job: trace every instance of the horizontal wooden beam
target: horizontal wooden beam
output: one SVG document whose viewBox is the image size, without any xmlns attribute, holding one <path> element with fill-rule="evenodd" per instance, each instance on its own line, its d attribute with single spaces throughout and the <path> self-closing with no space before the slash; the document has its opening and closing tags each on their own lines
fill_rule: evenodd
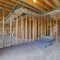
<svg viewBox="0 0 60 60">
<path fill-rule="evenodd" d="M 41 10 L 44 14 L 46 12 L 44 11 L 43 11 L 39 8 L 33 6 L 25 2 L 17 0 L 11 0 L 17 3 L 26 7 L 36 12 L 42 13 L 41 12 Z"/>
<path fill-rule="evenodd" d="M 37 1 L 45 6 L 50 9 L 53 8 L 53 7 L 48 4 L 43 0 L 37 0 Z"/>
<path fill-rule="evenodd" d="M 55 8 L 54 5 L 53 5 L 49 2 L 47 1 L 49 0 L 44 0 L 45 3 L 49 5 L 53 8 Z"/>
<path fill-rule="evenodd" d="M 40 9 L 46 13 L 47 10 L 49 10 L 44 7 L 38 2 L 36 2 L 36 6 Z"/>
<path fill-rule="evenodd" d="M 11 3 L 7 1 L 9 1 L 10 0 L 6 1 L 4 0 L 0 0 L 0 2 L 6 3 L 7 4 L 13 6 L 14 4 L 13 5 L 11 1 Z"/>
<path fill-rule="evenodd" d="M 38 4 L 48 10 L 50 9 L 38 1 L 37 2 Z"/>
<path fill-rule="evenodd" d="M 38 3 L 38 2 L 37 0 L 35 4 L 33 1 L 34 0 L 27 0 L 23 1 L 26 2 L 31 5 L 38 8 L 40 10 L 44 12 L 47 12 L 43 9 L 44 7 L 43 6 Z M 46 9 L 46 8 L 45 7 L 45 9 Z"/>
<path fill-rule="evenodd" d="M 0 9 L 4 10 L 2 9 L 4 9 L 10 12 L 11 10 L 7 8 L 0 6 Z"/>
<path fill-rule="evenodd" d="M 10 8 L 4 5 L 4 7 L 1 3 L 0 6 L 1 7 L 6 8 L 10 10 L 13 8 Z"/>
<path fill-rule="evenodd" d="M 5 6 L 9 8 L 12 8 L 12 6 L 10 6 L 1 2 L 0 1 L 0 5 Z"/>
<path fill-rule="evenodd" d="M 12 7 L 14 5 L 10 5 L 2 1 L 0 1 L 0 3 L 7 5 Z"/>
</svg>

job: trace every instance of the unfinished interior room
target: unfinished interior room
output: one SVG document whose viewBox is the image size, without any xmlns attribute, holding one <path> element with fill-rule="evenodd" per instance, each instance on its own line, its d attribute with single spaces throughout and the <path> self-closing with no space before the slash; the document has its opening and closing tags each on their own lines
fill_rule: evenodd
<svg viewBox="0 0 60 60">
<path fill-rule="evenodd" d="M 0 0 L 0 60 L 60 60 L 60 0 Z"/>
</svg>

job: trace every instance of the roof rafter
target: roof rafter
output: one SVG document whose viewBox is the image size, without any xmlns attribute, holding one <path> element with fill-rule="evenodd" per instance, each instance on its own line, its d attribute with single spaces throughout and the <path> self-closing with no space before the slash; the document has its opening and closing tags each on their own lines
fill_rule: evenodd
<svg viewBox="0 0 60 60">
<path fill-rule="evenodd" d="M 37 7 L 27 3 L 25 1 L 13 0 L 11 0 L 17 3 L 26 7 L 34 11 L 39 11 L 41 14 L 41 10 L 43 13 L 47 12 Z"/>
<path fill-rule="evenodd" d="M 49 5 L 53 8 L 55 8 L 55 6 L 51 4 L 48 0 L 44 0 L 45 3 Z"/>
<path fill-rule="evenodd" d="M 0 0 L 0 2 L 6 3 L 7 4 L 13 6 L 15 4 L 12 4 L 4 0 Z"/>
<path fill-rule="evenodd" d="M 11 6 L 1 3 L 0 4 L 0 5 L 4 6 L 10 9 L 13 8 Z"/>
<path fill-rule="evenodd" d="M 46 3 L 45 0 L 37 0 L 37 1 L 45 6 L 49 9 L 52 9 L 53 7 Z"/>
<path fill-rule="evenodd" d="M 4 9 L 10 12 L 10 9 L 8 9 L 4 7 L 0 6 L 0 9 Z"/>
<path fill-rule="evenodd" d="M 45 6 L 41 3 L 37 1 L 37 3 L 47 9 L 49 9 L 49 8 Z"/>
</svg>

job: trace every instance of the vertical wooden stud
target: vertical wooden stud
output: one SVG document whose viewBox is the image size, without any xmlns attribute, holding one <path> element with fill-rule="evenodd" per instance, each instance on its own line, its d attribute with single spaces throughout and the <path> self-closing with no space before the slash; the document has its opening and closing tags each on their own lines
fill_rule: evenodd
<svg viewBox="0 0 60 60">
<path fill-rule="evenodd" d="M 34 17 L 32 17 L 32 38 L 34 41 Z"/>
<path fill-rule="evenodd" d="M 33 17 L 31 15 L 31 41 L 33 41 Z"/>
<path fill-rule="evenodd" d="M 52 26 L 51 15 L 49 15 L 49 20 L 50 32 L 50 36 L 52 36 Z"/>
<path fill-rule="evenodd" d="M 25 37 L 27 43 L 27 16 L 25 16 Z"/>
<path fill-rule="evenodd" d="M 38 17 L 38 39 L 40 38 L 40 34 L 39 27 L 40 29 L 39 25 L 40 21 L 39 20 L 39 15 Z"/>
<path fill-rule="evenodd" d="M 45 25 L 45 37 L 46 35 L 46 17 L 44 15 L 45 19 L 44 18 Z"/>
<path fill-rule="evenodd" d="M 33 37 L 33 41 L 34 39 L 34 32 L 35 34 L 34 30 L 35 26 L 34 27 L 35 22 L 34 24 L 35 20 L 34 19 L 35 17 L 34 16 L 32 17 L 33 23 L 33 30 L 32 28 L 33 32 L 32 31 L 33 35 L 32 34 Z"/>
<path fill-rule="evenodd" d="M 47 37 L 48 35 L 48 16 L 47 18 Z"/>
<path fill-rule="evenodd" d="M 4 8 L 3 10 L 3 48 L 4 46 Z"/>
<path fill-rule="evenodd" d="M 41 15 L 40 19 L 41 17 L 41 39 L 43 35 L 42 32 L 43 32 L 42 29 L 42 24 L 43 20 L 42 19 L 43 17 Z"/>
<path fill-rule="evenodd" d="M 56 42 L 58 42 L 58 20 L 56 18 Z"/>
<path fill-rule="evenodd" d="M 53 38 L 54 36 L 54 15 L 52 19 L 53 21 L 53 28 L 52 26 L 53 30 Z"/>
<path fill-rule="evenodd" d="M 10 13 L 10 35 L 11 47 L 12 45 L 12 20 L 11 19 L 12 13 Z"/>
<path fill-rule="evenodd" d="M 35 17 L 34 20 L 34 40 L 38 39 L 37 38 L 37 17 Z"/>
<path fill-rule="evenodd" d="M 18 15 L 16 15 L 16 46 L 18 43 Z"/>
<path fill-rule="evenodd" d="M 29 21 L 29 39 L 31 40 L 32 39 L 31 36 L 31 20 L 32 20 L 30 16 Z"/>
<path fill-rule="evenodd" d="M 24 18 L 25 17 L 21 16 L 21 43 L 24 43 Z"/>
</svg>

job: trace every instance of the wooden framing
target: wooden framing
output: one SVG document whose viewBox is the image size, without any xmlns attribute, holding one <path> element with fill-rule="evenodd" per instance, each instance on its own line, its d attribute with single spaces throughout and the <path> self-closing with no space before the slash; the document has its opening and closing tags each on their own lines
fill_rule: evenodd
<svg viewBox="0 0 60 60">
<path fill-rule="evenodd" d="M 46 17 L 47 21 L 47 37 L 48 35 L 48 17 Z"/>
<path fill-rule="evenodd" d="M 5 17 L 4 12 L 4 8 L 3 11 L 3 48 L 4 46 L 4 15 Z"/>
<path fill-rule="evenodd" d="M 37 22 L 38 20 L 36 15 L 35 22 L 35 39 L 36 41 L 38 39 L 37 34 L 38 36 L 37 28 L 38 30 L 37 26 Z"/>
<path fill-rule="evenodd" d="M 42 19 L 43 17 L 41 15 L 40 19 L 41 17 L 41 38 L 43 36 L 42 31 L 43 33 L 42 28 L 42 24 L 43 20 Z"/>
<path fill-rule="evenodd" d="M 52 29 L 54 26 L 54 16 L 52 19 Z M 52 30 L 53 32 L 53 38 L 54 36 L 54 29 Z"/>
<path fill-rule="evenodd" d="M 4 0 L 0 0 L 0 2 L 6 3 L 7 4 L 13 6 L 14 4 L 9 3 L 9 2 Z M 12 2 L 12 1 L 11 0 L 11 2 Z"/>
<path fill-rule="evenodd" d="M 44 5 L 38 1 L 37 2 L 38 4 L 48 10 L 49 8 Z"/>
<path fill-rule="evenodd" d="M 34 19 L 34 40 L 37 40 L 37 16 L 35 16 Z"/>
<path fill-rule="evenodd" d="M 21 19 L 22 18 L 18 19 L 18 38 L 21 38 Z"/>
<path fill-rule="evenodd" d="M 52 18 L 50 18 L 50 36 L 53 36 L 53 29 L 52 22 Z"/>
<path fill-rule="evenodd" d="M 44 6 L 37 1 L 36 0 L 36 4 L 32 1 L 34 0 L 25 0 L 27 1 L 23 1 L 25 2 L 32 6 L 33 6 L 43 12 L 47 12 L 43 9 L 45 8 L 46 9 Z"/>
<path fill-rule="evenodd" d="M 11 10 L 14 5 L 15 4 L 10 4 L 8 1 L 8 3 L 4 1 L 4 2 L 6 5 L 5 5 L 2 3 L 0 3 L 1 7 L 0 5 L 0 9 L 4 10 L 3 11 L 3 18 L 2 27 L 3 31 L 2 36 L 2 42 L 3 46 L 1 47 L 6 47 L 5 44 L 5 37 L 4 39 L 5 35 L 5 29 L 8 29 L 9 30 L 10 38 L 8 39 L 10 39 L 9 43 L 10 41 L 10 46 L 14 45 L 13 44 L 13 41 L 12 36 L 13 38 L 12 33 L 13 29 L 14 31 L 15 36 L 16 38 L 16 42 L 15 40 L 16 45 L 20 44 L 18 42 L 18 38 L 19 38 L 21 43 L 31 42 L 32 41 L 37 40 L 44 36 L 53 36 L 56 40 L 57 43 L 58 41 L 58 31 L 59 33 L 58 28 L 58 19 L 55 19 L 55 17 L 51 18 L 47 15 L 46 16 L 40 15 L 35 14 L 34 12 L 29 12 L 32 14 L 30 15 L 26 15 L 26 16 L 22 14 L 23 15 L 19 16 L 14 14 L 16 16 L 16 19 L 14 23 L 11 16 L 12 14 L 13 16 L 13 13 L 10 13 L 10 22 L 9 20 L 10 24 L 9 22 L 9 27 L 5 27 L 5 15 L 8 14 Z M 22 5 L 36 12 L 41 13 L 40 11 L 44 12 L 46 12 L 42 10 L 43 9 L 45 8 L 40 7 L 43 8 L 41 10 L 21 1 L 15 0 L 12 1 L 15 3 L 17 3 Z M 56 32 L 54 32 L 54 27 L 56 27 Z M 5 11 L 5 10 L 10 11 L 7 13 Z M 20 16 L 20 20 L 19 22 L 19 18 Z M 50 34 L 51 35 L 48 34 L 49 32 Z M 48 9 L 47 7 L 46 9 Z M 1 1 L 3 2 L 2 0 Z M 36 15 L 33 15 L 34 14 Z"/>
<path fill-rule="evenodd" d="M 18 15 L 16 15 L 16 46 L 18 43 Z"/>
<path fill-rule="evenodd" d="M 24 40 L 24 17 L 21 16 L 21 39 Z M 22 42 L 24 42 L 23 40 Z"/>
<path fill-rule="evenodd" d="M 27 43 L 28 36 L 27 32 L 28 34 L 27 27 L 28 29 L 27 25 L 28 21 L 27 23 L 28 17 L 27 15 L 25 18 L 25 38 Z"/>
<path fill-rule="evenodd" d="M 4 7 L 4 10 L 6 10 L 10 12 L 10 9 L 8 9 Z M 3 11 L 3 7 L 0 6 L 0 10 L 1 8 Z"/>
<path fill-rule="evenodd" d="M 44 22 L 45 26 L 44 24 L 45 30 L 44 28 L 45 32 L 45 37 L 46 35 L 46 17 L 44 15 L 45 19 L 44 17 Z"/>
<path fill-rule="evenodd" d="M 10 17 L 10 35 L 11 47 L 12 45 L 12 24 L 11 15 Z M 12 15 L 12 13 L 9 14 Z"/>
<path fill-rule="evenodd" d="M 35 17 L 34 16 L 32 17 L 33 23 L 33 32 L 32 30 L 33 36 L 32 34 L 33 38 L 34 41 L 34 39 L 35 35 L 34 37 L 35 30 L 34 32 L 35 28 L 34 30 L 35 26 L 34 27 L 35 22 Z"/>
<path fill-rule="evenodd" d="M 29 18 L 29 38 L 31 41 L 31 22 L 32 18 L 30 16 Z"/>
<path fill-rule="evenodd" d="M 36 17 L 36 41 L 38 38 L 38 14 Z"/>
<path fill-rule="evenodd" d="M 40 16 L 38 16 L 38 40 L 40 37 Z"/>
<path fill-rule="evenodd" d="M 21 1 L 13 0 L 12 1 L 24 6 L 36 12 L 42 13 L 40 11 L 42 10 L 38 9 L 40 8 L 34 7 L 33 6 L 29 4 L 27 6 L 27 3 Z M 44 12 L 46 11 L 41 11 Z"/>
<path fill-rule="evenodd" d="M 19 20 L 19 16 L 18 15 L 14 15 L 16 16 L 16 19 L 13 23 L 12 16 L 14 14 L 10 13 L 10 26 L 7 27 L 5 24 L 5 20 L 4 22 L 5 17 L 4 16 L 5 16 L 5 12 L 3 8 L 3 26 L 2 25 L 3 29 L 3 33 L 2 36 L 3 40 L 2 44 L 3 42 L 3 47 L 5 47 L 5 43 L 4 39 L 5 41 L 4 34 L 5 36 L 4 32 L 5 34 L 5 29 L 8 29 L 9 29 L 10 33 L 10 42 L 11 40 L 10 45 L 11 47 L 13 45 L 12 36 L 13 38 L 12 33 L 13 29 L 15 29 L 15 33 L 14 33 L 16 38 L 16 42 L 15 40 L 16 45 L 20 44 L 18 42 L 18 38 L 19 38 L 21 43 L 31 42 L 32 41 L 37 40 L 44 36 L 52 36 L 56 39 L 56 42 L 58 42 L 58 19 L 55 19 L 55 17 L 51 18 L 49 16 L 49 18 L 46 16 L 41 16 L 43 15 L 39 16 L 35 16 L 35 15 L 31 17 L 32 16 L 21 16 L 20 18 L 20 22 Z M 56 32 L 54 32 L 54 27 L 56 27 Z M 48 28 L 50 32 L 49 31 L 50 35 L 48 35 L 48 34 Z M 50 26 L 49 28 L 47 27 Z M 47 21 L 47 22 L 46 23 L 46 21 Z M 46 26 L 46 24 L 47 24 L 47 25 Z M 8 28 L 8 27 L 9 27 L 10 28 Z M 46 28 L 47 28 L 47 29 L 46 30 Z M 46 34 L 47 32 L 47 35 Z"/>
<path fill-rule="evenodd" d="M 11 11 L 11 8 L 10 8 L 6 6 L 0 5 L 0 7 L 7 9 Z"/>
<path fill-rule="evenodd" d="M 58 20 L 56 18 L 56 42 L 58 42 Z"/>
<path fill-rule="evenodd" d="M 8 10 L 9 13 L 6 14 L 9 14 L 10 13 L 11 9 L 12 10 L 16 3 L 11 0 L 12 1 L 8 0 L 4 1 L 6 0 L 0 0 L 0 9 L 1 9 L 5 8 L 3 9 L 7 11 L 4 11 L 7 12 Z M 6 15 L 5 13 L 5 17 L 6 19 Z"/>
<path fill-rule="evenodd" d="M 30 42 L 32 40 L 30 39 L 29 41 L 29 31 L 30 33 L 29 28 L 29 22 L 30 24 L 29 20 L 30 18 L 31 17 L 27 16 L 27 42 Z"/>
<path fill-rule="evenodd" d="M 0 5 L 8 8 L 8 9 L 12 9 L 12 7 L 8 5 L 6 5 L 2 3 L 0 3 Z"/>
</svg>

